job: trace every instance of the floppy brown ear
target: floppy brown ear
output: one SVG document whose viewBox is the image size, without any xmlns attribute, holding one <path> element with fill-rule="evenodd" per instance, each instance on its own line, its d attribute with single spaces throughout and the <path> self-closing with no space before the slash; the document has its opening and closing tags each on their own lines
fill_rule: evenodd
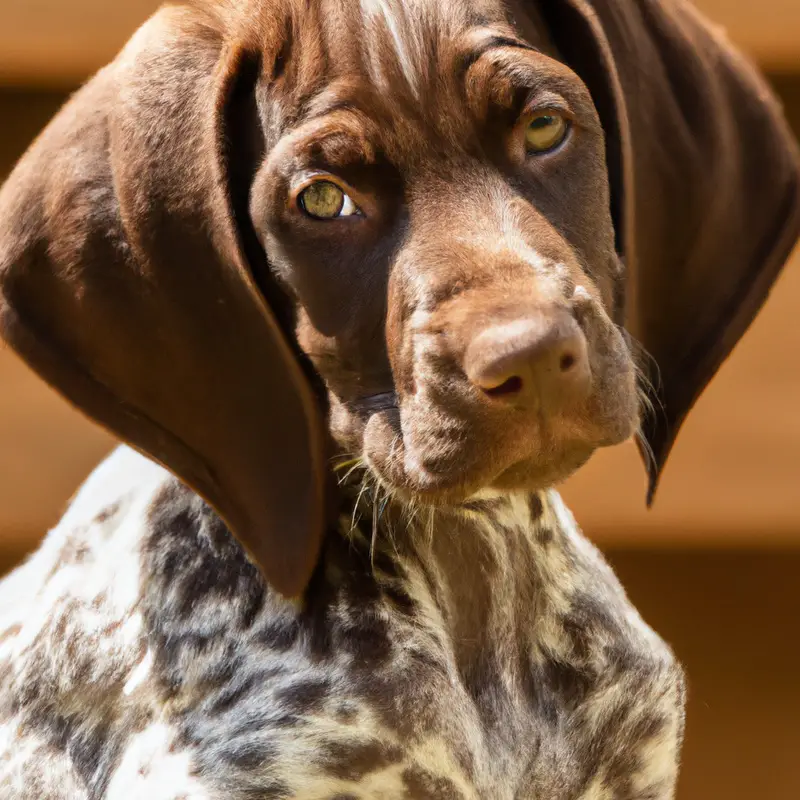
<svg viewBox="0 0 800 800">
<path fill-rule="evenodd" d="M 680 427 L 689 410 L 756 315 L 796 241 L 800 227 L 800 177 L 796 145 L 779 108 L 764 81 L 718 30 L 711 27 L 686 0 L 554 0 L 540 4 L 561 55 L 588 85 L 604 125 L 618 249 L 628 270 L 624 306 L 626 327 L 655 360 L 643 364 L 653 388 L 655 412 L 643 422 L 643 448 L 651 450 L 649 501 Z"/>
<path fill-rule="evenodd" d="M 232 142 L 230 127 L 247 121 L 248 83 L 258 76 L 258 63 L 229 42 L 214 22 L 182 7 L 167 7 L 146 23 L 112 65 L 100 73 L 69 102 L 20 162 L 0 193 L 0 333 L 25 360 L 75 405 L 129 443 L 157 460 L 209 501 L 262 568 L 271 584 L 285 595 L 296 595 L 305 587 L 316 561 L 323 525 L 323 430 L 316 400 L 288 343 L 256 282 L 254 259 L 263 258 L 241 210 L 247 203 L 247 186 L 236 185 L 255 172 L 258 143 L 256 131 Z"/>
</svg>

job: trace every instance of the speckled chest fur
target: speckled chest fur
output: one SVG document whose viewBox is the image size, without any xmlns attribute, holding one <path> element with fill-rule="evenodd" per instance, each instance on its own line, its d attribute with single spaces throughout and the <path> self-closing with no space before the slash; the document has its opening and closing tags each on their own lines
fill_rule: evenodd
<svg viewBox="0 0 800 800">
<path fill-rule="evenodd" d="M 0 798 L 288 799 L 451 798 L 586 800 L 672 798 L 682 726 L 682 675 L 669 650 L 641 620 L 597 551 L 585 540 L 555 492 L 481 500 L 454 511 L 408 513 L 387 506 L 374 522 L 368 500 L 330 536 L 304 603 L 290 603 L 267 590 L 257 570 L 208 507 L 159 468 L 123 448 L 96 471 L 40 551 L 2 584 L 2 724 L 0 728 Z"/>
</svg>

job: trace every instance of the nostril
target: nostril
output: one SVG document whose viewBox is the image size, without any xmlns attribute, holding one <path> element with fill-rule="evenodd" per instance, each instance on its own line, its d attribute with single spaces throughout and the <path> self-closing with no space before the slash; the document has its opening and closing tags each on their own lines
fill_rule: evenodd
<svg viewBox="0 0 800 800">
<path fill-rule="evenodd" d="M 566 372 L 573 368 L 576 363 L 576 357 L 571 353 L 567 353 L 563 355 L 562 354 L 559 364 L 560 369 L 562 372 Z"/>
<path fill-rule="evenodd" d="M 522 391 L 523 385 L 522 377 L 516 376 L 511 376 L 502 383 L 496 386 L 489 388 L 484 387 L 483 389 L 486 394 L 491 397 L 502 397 L 516 394 Z"/>
</svg>

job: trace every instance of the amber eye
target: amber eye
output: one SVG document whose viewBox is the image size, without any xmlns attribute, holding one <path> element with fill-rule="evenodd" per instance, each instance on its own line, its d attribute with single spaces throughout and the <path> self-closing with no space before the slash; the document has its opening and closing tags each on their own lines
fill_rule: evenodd
<svg viewBox="0 0 800 800">
<path fill-rule="evenodd" d="M 323 180 L 318 180 L 309 185 L 299 193 L 297 200 L 299 207 L 309 216 L 316 219 L 328 220 L 360 213 L 358 208 L 349 196 L 336 184 L 331 181 Z"/>
<path fill-rule="evenodd" d="M 526 145 L 529 153 L 539 154 L 552 150 L 563 142 L 569 130 L 569 122 L 562 116 L 553 112 L 543 112 L 535 115 L 526 129 Z"/>
</svg>

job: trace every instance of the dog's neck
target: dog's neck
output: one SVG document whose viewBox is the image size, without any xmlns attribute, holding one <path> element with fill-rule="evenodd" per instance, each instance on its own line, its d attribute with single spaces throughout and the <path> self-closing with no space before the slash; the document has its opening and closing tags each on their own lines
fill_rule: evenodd
<svg viewBox="0 0 800 800">
<path fill-rule="evenodd" d="M 529 660 L 556 656 L 564 644 L 560 636 L 565 611 L 584 581 L 586 560 L 603 564 L 600 556 L 580 534 L 573 519 L 554 490 L 539 493 L 506 495 L 478 500 L 456 508 L 417 508 L 398 502 L 362 498 L 342 524 L 353 545 L 363 553 L 379 583 L 400 575 L 415 602 L 428 605 L 428 611 L 439 619 L 446 640 L 453 643 L 455 658 L 463 675 L 473 675 L 488 662 L 503 664 L 513 672 Z"/>
</svg>

